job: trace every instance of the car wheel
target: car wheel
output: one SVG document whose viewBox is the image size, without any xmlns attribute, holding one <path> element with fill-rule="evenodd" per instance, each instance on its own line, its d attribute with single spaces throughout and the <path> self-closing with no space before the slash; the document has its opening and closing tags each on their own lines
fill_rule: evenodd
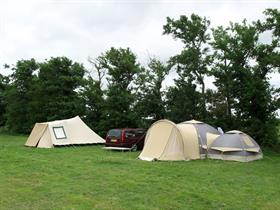
<svg viewBox="0 0 280 210">
<path fill-rule="evenodd" d="M 137 145 L 135 143 L 133 146 L 132 144 L 131 151 L 135 152 L 136 150 L 137 152 Z"/>
</svg>

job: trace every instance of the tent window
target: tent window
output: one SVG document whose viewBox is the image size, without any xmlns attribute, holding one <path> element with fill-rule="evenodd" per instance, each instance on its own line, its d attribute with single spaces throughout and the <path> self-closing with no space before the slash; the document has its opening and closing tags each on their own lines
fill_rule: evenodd
<svg viewBox="0 0 280 210">
<path fill-rule="evenodd" d="M 53 131 L 55 135 L 55 138 L 58 139 L 66 139 L 67 138 L 65 132 L 64 127 L 62 126 L 58 126 L 60 127 L 53 127 Z"/>
</svg>

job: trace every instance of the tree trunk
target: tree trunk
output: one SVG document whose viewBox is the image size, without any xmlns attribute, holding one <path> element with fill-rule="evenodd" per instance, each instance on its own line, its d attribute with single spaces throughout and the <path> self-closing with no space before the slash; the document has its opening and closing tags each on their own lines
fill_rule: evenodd
<svg viewBox="0 0 280 210">
<path fill-rule="evenodd" d="M 202 107 L 203 111 L 202 109 L 202 113 L 203 117 L 202 115 L 203 120 L 205 120 L 207 116 L 206 103 L 205 88 L 205 84 L 202 78 L 201 77 L 201 82 L 200 80 L 202 87 L 202 104 L 203 102 Z"/>
</svg>

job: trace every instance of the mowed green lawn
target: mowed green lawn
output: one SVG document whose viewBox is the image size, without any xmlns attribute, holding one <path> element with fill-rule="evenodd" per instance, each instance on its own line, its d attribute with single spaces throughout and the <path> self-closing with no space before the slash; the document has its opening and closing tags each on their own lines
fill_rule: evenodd
<svg viewBox="0 0 280 210">
<path fill-rule="evenodd" d="M 280 209 L 280 155 L 272 152 L 266 152 L 263 160 L 248 163 L 226 162 L 215 160 L 206 160 L 170 162 L 146 162 L 137 159 L 139 152 L 123 152 L 103 151 L 100 146 L 63 147 L 52 149 L 40 149 L 23 147 L 27 137 L 19 136 L 10 136 L 0 135 L 0 209 L 100 209 L 214 209 Z"/>
</svg>

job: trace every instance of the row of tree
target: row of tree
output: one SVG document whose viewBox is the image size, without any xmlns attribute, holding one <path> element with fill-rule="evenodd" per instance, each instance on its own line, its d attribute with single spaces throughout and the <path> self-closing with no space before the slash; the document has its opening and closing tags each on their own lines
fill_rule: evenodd
<svg viewBox="0 0 280 210">
<path fill-rule="evenodd" d="M 128 48 L 113 48 L 103 53 L 99 57 L 89 60 L 93 67 L 95 77 L 81 65 L 65 57 L 54 57 L 39 63 L 34 59 L 18 61 L 15 65 L 4 67 L 11 69 L 12 74 L 8 76 L 0 75 L 0 126 L 4 126 L 12 132 L 29 133 L 35 122 L 47 121 L 68 118 L 79 115 L 96 131 L 104 136 L 108 129 L 118 127 L 148 127 L 154 121 L 165 118 L 178 122 L 194 118 L 227 129 L 239 129 L 249 133 L 262 145 L 272 146 L 280 142 L 277 139 L 276 112 L 280 105 L 279 95 L 280 91 L 269 84 L 269 73 L 280 73 L 280 12 L 275 9 L 268 9 L 264 12 L 266 20 L 249 23 L 245 20 L 241 23 L 230 23 L 228 27 L 219 27 L 210 29 L 210 21 L 206 18 L 193 14 L 189 17 L 183 16 L 176 20 L 168 17 L 166 23 L 163 27 L 163 34 L 172 36 L 183 43 L 183 50 L 165 63 L 151 57 L 148 66 L 144 67 L 138 62 L 135 54 Z M 171 70 L 176 71 L 178 76 L 173 86 L 164 89 L 162 84 Z M 214 83 L 217 89 L 206 89 L 205 79 L 210 76 L 214 77 Z M 264 36 L 268 37 L 269 41 L 263 41 Z"/>
</svg>

